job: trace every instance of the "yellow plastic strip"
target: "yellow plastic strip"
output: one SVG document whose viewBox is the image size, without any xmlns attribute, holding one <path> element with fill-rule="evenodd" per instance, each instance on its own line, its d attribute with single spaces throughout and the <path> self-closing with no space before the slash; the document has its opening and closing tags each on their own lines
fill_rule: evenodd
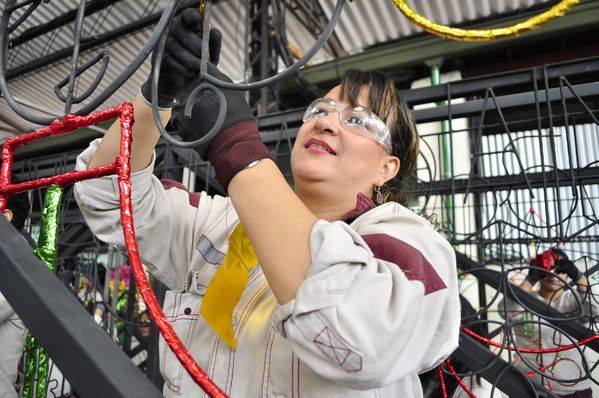
<svg viewBox="0 0 599 398">
<path fill-rule="evenodd" d="M 221 339 L 233 349 L 237 349 L 237 342 L 234 331 L 233 318 L 233 313 L 242 295 L 250 276 L 251 269 L 258 264 L 258 260 L 251 244 L 245 232 L 243 227 L 240 223 L 229 237 L 229 247 L 222 263 L 219 267 L 215 275 L 208 285 L 205 295 L 200 308 L 200 312 L 204 319 Z"/>
</svg>

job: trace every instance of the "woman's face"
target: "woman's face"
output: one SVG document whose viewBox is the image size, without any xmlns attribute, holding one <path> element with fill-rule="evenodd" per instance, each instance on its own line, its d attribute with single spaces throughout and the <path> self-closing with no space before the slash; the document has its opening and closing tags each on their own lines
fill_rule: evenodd
<svg viewBox="0 0 599 398">
<path fill-rule="evenodd" d="M 399 168 L 399 159 L 393 156 L 388 155 L 383 147 L 374 140 L 348 131 L 340 124 L 338 112 L 333 112 L 328 115 L 306 121 L 300 128 L 291 155 L 291 166 L 297 188 L 302 188 L 302 184 L 311 183 L 323 183 L 334 192 L 341 194 L 346 192 L 355 195 L 359 192 L 371 196 L 373 186 L 379 186 L 396 174 Z M 350 105 L 339 97 L 340 86 L 336 86 L 324 96 L 343 105 Z M 367 88 L 362 88 L 357 105 L 369 108 Z"/>
<path fill-rule="evenodd" d="M 556 274 L 553 272 L 547 273 L 545 277 L 540 280 L 541 288 L 542 289 L 549 292 L 555 292 L 564 288 L 564 283 L 567 279 L 567 273 L 560 273 Z M 558 275 L 561 279 L 557 278 Z"/>
</svg>

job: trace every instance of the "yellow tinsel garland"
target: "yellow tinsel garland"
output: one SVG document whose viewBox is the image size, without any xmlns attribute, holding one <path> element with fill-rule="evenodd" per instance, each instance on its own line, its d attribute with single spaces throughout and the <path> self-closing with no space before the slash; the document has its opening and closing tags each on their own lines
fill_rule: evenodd
<svg viewBox="0 0 599 398">
<path fill-rule="evenodd" d="M 407 5 L 406 0 L 393 0 L 398 9 L 412 22 L 428 32 L 449 39 L 463 41 L 486 41 L 515 36 L 520 34 L 537 28 L 551 20 L 562 16 L 572 7 L 580 2 L 580 0 L 563 0 L 547 11 L 533 17 L 525 21 L 512 26 L 497 28 L 480 30 L 462 29 L 437 24 L 418 14 Z"/>
</svg>

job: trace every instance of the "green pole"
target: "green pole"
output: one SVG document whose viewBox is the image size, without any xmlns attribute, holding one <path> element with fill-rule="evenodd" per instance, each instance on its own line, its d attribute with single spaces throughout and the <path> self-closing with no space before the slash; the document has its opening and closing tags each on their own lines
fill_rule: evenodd
<svg viewBox="0 0 599 398">
<path fill-rule="evenodd" d="M 441 169 L 442 179 L 447 180 L 453 178 L 452 150 L 451 131 L 448 119 L 441 122 L 442 141 L 441 139 L 442 154 Z M 444 204 L 446 212 L 446 218 L 448 234 L 454 237 L 454 210 L 453 197 L 451 194 L 444 197 Z M 431 85 L 437 85 L 441 84 L 441 78 L 440 67 L 443 60 L 434 60 L 429 65 L 431 69 Z M 446 104 L 445 100 L 437 103 L 437 106 L 441 106 Z"/>
</svg>

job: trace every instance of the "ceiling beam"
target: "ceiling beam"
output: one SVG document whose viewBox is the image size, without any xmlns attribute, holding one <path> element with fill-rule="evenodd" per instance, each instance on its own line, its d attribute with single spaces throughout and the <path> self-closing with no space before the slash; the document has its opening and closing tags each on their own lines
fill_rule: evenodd
<svg viewBox="0 0 599 398">
<path fill-rule="evenodd" d="M 327 16 L 318 0 L 282 0 L 286 7 L 301 25 L 316 39 L 321 35 L 329 21 Z M 347 53 L 344 48 L 335 32 L 333 32 L 325 44 L 331 53 L 336 57 L 346 56 Z"/>
<path fill-rule="evenodd" d="M 484 42 L 463 42 L 444 39 L 427 33 L 417 37 L 369 49 L 363 52 L 316 65 L 303 68 L 299 73 L 309 83 L 317 85 L 337 81 L 346 70 L 352 68 L 364 70 L 387 70 L 407 68 L 419 65 L 426 59 L 440 57 L 448 59 L 528 42 L 544 37 L 555 36 L 582 30 L 595 26 L 599 16 L 599 1 L 585 0 L 580 4 L 574 7 L 563 17 L 556 19 L 536 30 L 531 31 L 517 37 Z M 160 19 L 161 11 L 113 31 L 101 35 L 95 39 L 81 42 L 81 51 L 93 48 L 154 25 Z M 28 64 L 17 67 L 6 72 L 8 81 L 68 57 L 72 55 L 72 46 L 41 58 Z M 471 29 L 483 29 L 492 27 L 513 25 L 542 12 L 535 8 L 531 11 L 503 18 L 499 17 L 490 22 L 468 25 Z M 279 85 L 284 92 L 286 88 L 296 87 L 291 80 L 286 80 Z M 195 4 L 198 0 L 184 0 L 179 10 Z M 98 2 L 113 2 L 119 0 L 98 0 Z"/>
<path fill-rule="evenodd" d="M 2 127 L 0 127 L 3 131 L 1 132 L 10 132 L 16 134 L 22 133 L 30 131 L 28 128 L 21 124 L 20 124 L 16 121 L 9 119 L 7 116 L 0 114 L 0 122 L 4 123 L 5 124 L 11 128 L 15 130 L 13 131 L 7 131 L 7 129 Z"/>
<path fill-rule="evenodd" d="M 426 33 L 419 37 L 369 49 L 363 52 L 316 65 L 303 68 L 300 72 L 301 76 L 312 84 L 324 84 L 339 80 L 346 70 L 352 68 L 364 70 L 389 70 L 413 67 L 422 64 L 424 60 L 441 57 L 446 60 L 465 55 L 478 53 L 508 46 L 522 44 L 542 38 L 562 35 L 595 27 L 599 18 L 599 1 L 586 1 L 574 7 L 564 16 L 548 23 L 540 28 L 523 34 L 517 37 L 483 42 L 467 42 L 444 39 L 434 35 Z M 472 29 L 484 29 L 492 27 L 513 25 L 538 14 L 540 10 L 536 10 L 505 18 L 498 18 L 490 22 L 468 26 Z M 290 81 L 282 86 L 290 86 L 294 83 Z"/>
<path fill-rule="evenodd" d="M 9 48 L 11 49 L 17 46 L 34 39 L 42 35 L 64 26 L 75 21 L 78 10 L 74 9 L 58 16 L 47 23 L 29 28 L 20 35 L 9 42 Z M 86 6 L 84 15 L 87 16 L 91 15 L 123 0 L 93 0 L 88 4 Z"/>
<path fill-rule="evenodd" d="M 111 41 L 121 39 L 127 35 L 138 32 L 146 28 L 154 26 L 159 20 L 162 15 L 162 11 L 160 11 L 114 30 L 100 35 L 92 39 L 86 40 L 82 40 L 80 44 L 80 52 L 103 45 Z M 64 59 L 72 56 L 73 50 L 72 46 L 40 58 L 32 62 L 11 69 L 6 72 L 6 80 L 9 81 L 16 78 Z M 197 3 L 197 0 L 185 0 L 179 5 L 178 10 L 193 6 Z"/>
</svg>

